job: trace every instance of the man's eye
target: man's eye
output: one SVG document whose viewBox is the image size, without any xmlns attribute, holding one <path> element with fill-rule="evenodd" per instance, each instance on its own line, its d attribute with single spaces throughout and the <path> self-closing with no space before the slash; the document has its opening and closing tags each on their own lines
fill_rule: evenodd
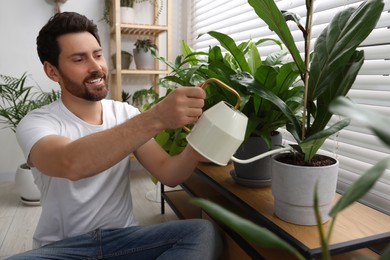
<svg viewBox="0 0 390 260">
<path fill-rule="evenodd" d="M 73 62 L 78 62 L 76 63 L 82 62 L 82 58 L 78 57 L 77 58 L 73 58 Z"/>
</svg>

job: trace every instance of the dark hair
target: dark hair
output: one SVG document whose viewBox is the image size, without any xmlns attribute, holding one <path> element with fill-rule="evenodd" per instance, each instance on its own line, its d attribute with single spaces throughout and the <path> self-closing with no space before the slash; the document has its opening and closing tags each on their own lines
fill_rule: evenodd
<svg viewBox="0 0 390 260">
<path fill-rule="evenodd" d="M 36 41 L 37 45 L 37 51 L 41 62 L 47 61 L 58 68 L 58 59 L 60 52 L 60 48 L 57 40 L 59 36 L 70 33 L 87 32 L 91 33 L 96 39 L 100 46 L 100 40 L 97 27 L 94 23 L 85 16 L 74 12 L 65 12 L 61 13 L 58 13 L 51 17 L 44 27 L 40 31 Z"/>
</svg>

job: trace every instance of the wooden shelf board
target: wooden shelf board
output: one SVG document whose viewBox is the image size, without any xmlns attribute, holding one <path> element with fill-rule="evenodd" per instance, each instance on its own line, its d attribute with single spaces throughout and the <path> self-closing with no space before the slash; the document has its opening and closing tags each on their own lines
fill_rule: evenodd
<svg viewBox="0 0 390 260">
<path fill-rule="evenodd" d="M 201 209 L 193 204 L 190 203 L 191 196 L 186 192 L 183 190 L 174 190 L 172 191 L 167 191 L 163 193 L 163 196 L 166 201 L 178 217 L 182 219 L 201 218 L 202 214 Z"/>
<path fill-rule="evenodd" d="M 168 70 L 122 70 L 122 74 L 137 75 L 146 75 L 167 74 L 169 73 Z M 112 74 L 116 74 L 117 73 L 116 70 L 112 70 L 111 72 Z"/>
<path fill-rule="evenodd" d="M 120 24 L 120 29 L 122 34 L 138 35 L 142 35 L 157 36 L 160 34 L 168 31 L 168 26 L 148 25 L 127 24 Z M 111 31 L 111 35 L 115 33 L 115 28 L 114 27 Z"/>
</svg>

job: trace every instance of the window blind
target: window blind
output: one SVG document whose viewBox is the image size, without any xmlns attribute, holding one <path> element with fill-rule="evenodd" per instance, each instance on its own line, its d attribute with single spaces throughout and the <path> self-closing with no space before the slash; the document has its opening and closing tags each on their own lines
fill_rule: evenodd
<svg viewBox="0 0 390 260">
<path fill-rule="evenodd" d="M 188 42 L 191 47 L 197 50 L 206 50 L 211 46 L 217 45 L 218 42 L 206 34 L 198 36 L 209 31 L 216 31 L 227 34 L 238 43 L 245 41 L 251 38 L 255 40 L 267 37 L 277 38 L 264 22 L 260 20 L 246 0 L 192 0 L 190 6 Z M 375 29 L 359 48 L 365 50 L 365 62 L 353 86 L 348 95 L 353 101 L 367 108 L 381 113 L 390 118 L 390 0 L 385 0 L 385 8 Z M 378 138 L 365 127 L 354 121 L 348 127 L 333 137 L 328 139 L 322 148 L 322 152 L 331 154 L 339 160 L 340 164 L 338 191 L 342 193 L 363 173 L 382 158 L 390 156 L 390 149 L 383 144 Z M 327 25 L 337 12 L 350 6 L 357 6 L 363 2 L 359 0 L 316 0 L 314 10 L 312 37 L 312 46 L 321 32 Z M 371 191 L 361 201 L 390 215 L 390 170 L 387 170 Z M 305 0 L 285 0 L 276 2 L 280 9 L 290 11 L 300 15 L 304 25 L 306 12 Z M 303 52 L 303 37 L 295 24 L 289 23 L 294 38 L 301 52 Z M 258 48 L 263 57 L 278 49 L 270 42 L 266 42 Z M 282 130 L 286 143 L 293 140 L 286 131 Z M 334 123 L 339 117 L 335 116 L 331 119 Z"/>
</svg>

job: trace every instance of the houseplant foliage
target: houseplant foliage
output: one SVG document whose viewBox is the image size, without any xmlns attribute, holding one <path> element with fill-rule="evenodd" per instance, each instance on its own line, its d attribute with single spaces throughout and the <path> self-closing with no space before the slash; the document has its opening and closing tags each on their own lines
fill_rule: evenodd
<svg viewBox="0 0 390 260">
<path fill-rule="evenodd" d="M 257 14 L 279 37 L 289 51 L 298 70 L 305 89 L 304 109 L 302 120 L 295 115 L 282 100 L 259 84 L 251 75 L 244 73 L 236 76 L 235 80 L 246 87 L 251 91 L 257 93 L 277 106 L 290 120 L 286 127 L 298 142 L 293 147 L 297 153 L 302 154 L 307 164 L 310 164 L 313 157 L 326 139 L 349 124 L 350 119 L 344 119 L 330 127 L 326 128 L 333 111 L 353 118 L 360 116 L 360 112 L 352 106 L 341 106 L 339 102 L 337 107 L 329 111 L 329 105 L 337 96 L 345 96 L 351 87 L 364 60 L 364 53 L 356 49 L 374 28 L 382 12 L 384 5 L 382 0 L 368 0 L 357 8 L 348 8 L 337 14 L 329 25 L 318 38 L 313 51 L 313 58 L 310 62 L 310 49 L 311 21 L 313 13 L 313 1 L 306 1 L 307 11 L 307 21 L 306 26 L 298 26 L 304 30 L 305 46 L 305 61 L 301 58 L 283 14 L 272 0 L 248 0 L 249 4 L 253 7 Z M 326 234 L 323 229 L 318 211 L 318 197 L 313 198 L 316 211 L 317 223 L 321 239 L 321 246 L 324 259 L 330 259 L 328 244 L 337 215 L 341 211 L 362 197 L 374 184 L 390 164 L 390 159 L 386 158 L 370 169 L 353 184 L 332 209 L 329 214 L 332 218 L 330 228 Z M 279 248 L 280 243 L 272 244 L 273 238 L 259 231 L 255 224 L 251 225 L 247 224 L 242 228 L 236 223 L 241 223 L 242 218 L 234 215 L 214 203 L 200 199 L 193 202 L 202 207 L 218 220 L 235 230 L 248 239 L 254 239 L 261 245 Z M 387 118 L 383 125 L 375 122 L 375 116 L 367 115 L 364 119 L 383 142 L 389 144 L 390 136 L 383 131 L 390 122 Z M 385 259 L 390 258 L 390 248 L 381 257 Z M 304 259 L 301 255 L 297 254 L 297 259 Z M 295 18 L 290 14 L 287 19 Z M 286 249 L 293 253 L 290 249 Z"/>
<path fill-rule="evenodd" d="M 157 11 L 154 17 L 154 21 L 156 21 L 161 13 L 162 13 L 164 1 L 162 0 L 158 1 L 150 0 L 120 0 L 120 7 L 126 7 L 133 8 L 135 4 L 139 3 L 148 2 L 154 6 L 158 6 Z M 113 0 L 105 0 L 105 4 L 104 15 L 103 20 L 110 24 L 111 24 L 110 15 L 112 8 Z"/>
<path fill-rule="evenodd" d="M 282 12 L 278 8 L 273 0 L 248 0 L 250 4 L 258 15 L 278 36 L 289 51 L 299 72 L 304 88 L 303 114 L 297 117 L 283 101 L 271 93 L 247 74 L 237 75 L 236 80 L 247 87 L 251 91 L 257 93 L 277 106 L 290 120 L 286 127 L 298 144 L 290 145 L 297 153 L 302 155 L 306 163 L 310 165 L 312 159 L 327 138 L 345 127 L 349 124 L 349 119 L 342 120 L 326 129 L 332 114 L 328 109 L 330 103 L 336 96 L 345 96 L 351 87 L 364 61 L 364 52 L 357 49 L 360 44 L 370 33 L 374 29 L 383 9 L 383 1 L 367 1 L 358 8 L 349 8 L 337 13 L 331 22 L 318 37 L 311 57 L 310 49 L 311 23 L 313 12 L 313 0 L 307 2 L 307 13 L 306 26 L 301 25 L 297 26 L 303 31 L 305 43 L 305 60 L 302 59 Z M 287 20 L 296 17 L 289 14 Z"/>
<path fill-rule="evenodd" d="M 0 124 L 4 124 L 4 128 L 8 128 L 15 132 L 20 120 L 30 111 L 52 102 L 59 98 L 59 92 L 57 91 L 45 92 L 40 89 L 39 86 L 29 85 L 28 81 L 29 77 L 25 72 L 20 78 L 17 78 L 4 75 L 0 75 Z M 39 199 L 40 196 L 39 191 L 33 182 L 32 174 L 26 163 L 23 163 L 17 170 L 15 178 L 16 188 L 22 198 L 22 202 L 31 205 L 36 205 L 35 200 Z"/>
<path fill-rule="evenodd" d="M 240 94 L 241 100 L 239 110 L 245 114 L 248 118 L 248 124 L 245 137 L 255 136 L 262 137 L 269 147 L 271 147 L 271 133 L 275 131 L 280 127 L 284 126 L 289 120 L 279 109 L 270 102 L 261 97 L 258 93 L 251 91 L 247 87 L 232 80 L 237 73 L 244 72 L 262 82 L 267 89 L 282 100 L 289 106 L 290 111 L 298 112 L 301 106 L 302 86 L 293 87 L 298 75 L 291 62 L 285 64 L 284 60 L 288 53 L 283 49 L 279 42 L 273 39 L 262 39 L 257 41 L 249 40 L 236 45 L 233 39 L 227 35 L 222 33 L 212 31 L 207 33 L 218 40 L 227 52 L 223 55 L 221 47 L 217 46 L 211 46 L 208 52 L 195 52 L 182 40 L 182 49 L 183 55 L 179 55 L 173 63 L 168 62 L 161 57 L 159 59 L 166 63 L 172 69 L 172 73 L 161 80 L 164 85 L 168 82 L 185 86 L 191 86 L 196 85 L 210 78 L 215 78 L 225 83 L 233 88 Z M 210 83 L 210 86 L 205 89 L 207 94 L 204 108 L 207 109 L 212 106 L 223 100 L 231 104 L 236 104 L 236 98 L 231 92 Z M 265 41 L 272 41 L 280 47 L 280 51 L 270 54 L 263 61 L 257 47 Z"/>
<path fill-rule="evenodd" d="M 355 202 L 363 197 L 374 185 L 382 175 L 386 169 L 390 167 L 390 156 L 381 160 L 375 165 L 369 169 L 359 178 L 355 181 L 332 208 L 329 214 L 332 218 L 329 228 L 326 233 L 322 224 L 317 225 L 320 234 L 322 253 L 323 259 L 330 259 L 329 249 L 328 245 L 331 238 L 333 228 L 339 213 Z M 225 224 L 240 234 L 247 239 L 266 247 L 279 248 L 286 250 L 296 255 L 298 259 L 305 259 L 301 255 L 282 243 L 280 238 L 275 238 L 275 235 L 271 232 L 256 225 L 256 224 L 230 212 L 213 202 L 201 199 L 195 199 L 193 202 L 204 209 L 219 221 Z M 333 113 L 351 118 L 364 124 L 385 144 L 390 146 L 390 133 L 385 130 L 390 124 L 390 118 L 379 115 L 372 111 L 360 107 L 344 97 L 339 97 L 330 103 L 330 109 Z M 380 259 L 390 259 L 390 247 L 388 247 L 381 255 Z M 317 212 L 317 224 L 322 222 Z M 314 203 L 316 210 L 318 207 L 317 203 Z M 318 197 L 312 199 L 316 201 Z"/>
<path fill-rule="evenodd" d="M 136 66 L 137 69 L 146 69 L 153 70 L 155 66 L 154 65 L 156 53 L 158 49 L 157 45 L 150 39 L 137 39 L 135 43 L 134 44 L 135 48 L 133 49 L 133 53 Z"/>
<path fill-rule="evenodd" d="M 27 85 L 28 75 L 25 73 L 19 78 L 4 75 L 0 75 L 0 123 L 6 125 L 2 128 L 10 128 L 14 133 L 21 119 L 30 111 L 50 103 L 59 98 L 59 92 L 53 90 L 50 92 L 43 92 L 40 88 L 33 85 Z"/>
</svg>

